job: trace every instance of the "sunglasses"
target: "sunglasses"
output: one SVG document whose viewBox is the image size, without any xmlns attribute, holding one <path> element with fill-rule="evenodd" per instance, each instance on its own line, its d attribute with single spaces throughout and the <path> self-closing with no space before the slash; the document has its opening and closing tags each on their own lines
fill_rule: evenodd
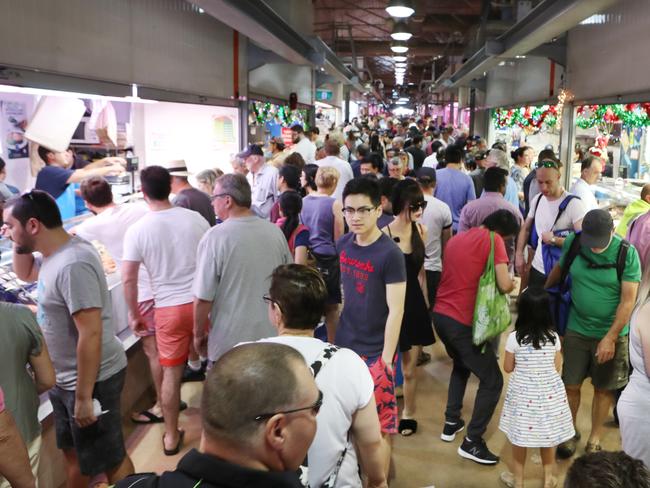
<svg viewBox="0 0 650 488">
<path fill-rule="evenodd" d="M 420 209 L 424 210 L 427 206 L 428 202 L 424 200 L 417 202 L 409 205 L 409 209 L 411 212 L 415 212 L 419 210 Z"/>
<path fill-rule="evenodd" d="M 259 421 L 273 417 L 274 415 L 295 413 L 301 411 L 310 410 L 316 415 L 318 414 L 322 406 L 323 400 L 323 393 L 319 389 L 319 395 L 317 400 L 311 405 L 305 407 L 283 411 L 279 411 L 274 413 L 266 413 L 258 415 L 254 418 L 255 421 Z"/>
<path fill-rule="evenodd" d="M 549 168 L 558 169 L 558 171 L 560 167 L 559 165 L 556 161 L 548 160 L 544 160 L 539 162 L 538 161 L 537 168 Z"/>
</svg>

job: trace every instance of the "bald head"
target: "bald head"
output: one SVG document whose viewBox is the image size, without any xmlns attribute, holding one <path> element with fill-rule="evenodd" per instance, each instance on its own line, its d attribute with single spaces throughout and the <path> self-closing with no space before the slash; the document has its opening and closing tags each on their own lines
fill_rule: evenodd
<svg viewBox="0 0 650 488">
<path fill-rule="evenodd" d="M 642 187 L 641 195 L 641 199 L 649 203 L 650 203 L 650 183 L 646 184 Z"/>
<path fill-rule="evenodd" d="M 285 345 L 269 343 L 252 343 L 235 347 L 222 356 L 213 366 L 205 382 L 202 399 L 202 418 L 205 435 L 215 441 L 222 440 L 234 445 L 243 447 L 254 444 L 256 436 L 263 424 L 254 420 L 258 415 L 292 408 L 301 398 L 299 374 L 308 369 L 303 357 L 294 349 Z"/>
</svg>

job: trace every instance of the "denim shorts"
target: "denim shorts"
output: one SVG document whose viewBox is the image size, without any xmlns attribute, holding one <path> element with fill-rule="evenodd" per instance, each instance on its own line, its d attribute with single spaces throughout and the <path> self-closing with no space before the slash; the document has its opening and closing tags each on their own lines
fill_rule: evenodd
<svg viewBox="0 0 650 488">
<path fill-rule="evenodd" d="M 49 397 L 53 407 L 56 434 L 57 448 L 64 450 L 74 449 L 78 458 L 81 474 L 88 476 L 93 476 L 105 472 L 118 466 L 126 456 L 125 444 L 123 439 L 120 406 L 120 399 L 125 380 L 126 368 L 107 379 L 96 383 L 93 390 L 93 398 L 99 401 L 103 410 L 109 411 L 100 416 L 94 424 L 84 428 L 80 428 L 74 419 L 75 391 L 65 390 L 56 386 L 50 390 Z"/>
</svg>

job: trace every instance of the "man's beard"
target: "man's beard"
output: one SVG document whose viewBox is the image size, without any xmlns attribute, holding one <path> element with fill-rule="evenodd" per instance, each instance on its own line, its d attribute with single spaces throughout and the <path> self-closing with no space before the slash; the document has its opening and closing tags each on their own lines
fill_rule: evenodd
<svg viewBox="0 0 650 488">
<path fill-rule="evenodd" d="M 25 255 L 26 254 L 30 254 L 34 252 L 33 246 L 26 244 L 21 245 L 15 244 L 14 251 L 17 254 Z"/>
</svg>

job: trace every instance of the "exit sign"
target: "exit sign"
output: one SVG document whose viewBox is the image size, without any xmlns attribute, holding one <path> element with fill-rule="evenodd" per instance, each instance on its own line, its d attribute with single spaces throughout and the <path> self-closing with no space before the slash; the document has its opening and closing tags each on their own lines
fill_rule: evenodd
<svg viewBox="0 0 650 488">
<path fill-rule="evenodd" d="M 316 99 L 319 100 L 331 100 L 333 95 L 333 94 L 331 90 L 316 90 Z"/>
</svg>

